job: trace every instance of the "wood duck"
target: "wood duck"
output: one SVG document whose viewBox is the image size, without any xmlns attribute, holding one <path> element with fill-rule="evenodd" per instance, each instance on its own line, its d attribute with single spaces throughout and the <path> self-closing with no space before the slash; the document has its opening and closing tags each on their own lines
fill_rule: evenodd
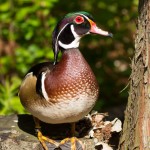
<svg viewBox="0 0 150 150">
<path fill-rule="evenodd" d="M 72 123 L 72 133 L 76 132 L 75 131 L 75 122 L 81 119 L 90 112 L 94 105 L 98 97 L 99 89 L 97 81 L 90 67 L 82 55 L 78 48 L 81 37 L 88 34 L 100 34 L 106 36 L 112 36 L 112 34 L 102 30 L 98 28 L 93 18 L 89 13 L 85 12 L 76 12 L 67 14 L 57 25 L 53 32 L 52 40 L 52 44 L 54 55 L 54 63 L 46 62 L 38 64 L 32 67 L 27 74 L 24 79 L 22 83 L 20 88 L 19 95 L 22 105 L 32 114 L 35 119 L 36 128 L 38 129 L 38 137 L 42 144 L 45 149 L 47 150 L 46 144 L 43 142 L 46 140 L 53 143 L 58 146 L 56 142 L 44 137 L 40 131 L 40 125 L 39 120 L 48 123 L 53 124 L 68 123 Z M 57 62 L 57 58 L 60 51 L 61 51 L 62 55 L 59 62 Z M 60 144 L 64 143 L 65 139 L 62 143 Z"/>
</svg>

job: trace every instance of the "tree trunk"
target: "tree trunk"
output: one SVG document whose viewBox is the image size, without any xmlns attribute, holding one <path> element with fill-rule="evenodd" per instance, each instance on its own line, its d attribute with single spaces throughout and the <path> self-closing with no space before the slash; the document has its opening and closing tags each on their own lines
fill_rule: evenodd
<svg viewBox="0 0 150 150">
<path fill-rule="evenodd" d="M 132 71 L 130 79 L 130 89 L 127 107 L 125 113 L 125 119 L 123 127 L 123 131 L 120 139 L 119 150 L 150 150 L 150 69 L 150 16 L 150 0 L 139 0 L 139 15 L 137 25 L 137 32 L 135 40 L 135 54 L 132 61 L 131 65 Z"/>
</svg>

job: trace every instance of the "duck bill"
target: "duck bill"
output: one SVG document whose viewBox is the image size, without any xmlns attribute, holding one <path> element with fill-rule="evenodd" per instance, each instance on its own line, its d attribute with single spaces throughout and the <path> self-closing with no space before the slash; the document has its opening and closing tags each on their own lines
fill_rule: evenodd
<svg viewBox="0 0 150 150">
<path fill-rule="evenodd" d="M 90 33 L 95 34 L 99 34 L 100 35 L 113 37 L 113 34 L 108 32 L 109 31 L 105 31 L 97 27 L 97 25 L 91 20 L 89 20 L 91 26 Z"/>
</svg>

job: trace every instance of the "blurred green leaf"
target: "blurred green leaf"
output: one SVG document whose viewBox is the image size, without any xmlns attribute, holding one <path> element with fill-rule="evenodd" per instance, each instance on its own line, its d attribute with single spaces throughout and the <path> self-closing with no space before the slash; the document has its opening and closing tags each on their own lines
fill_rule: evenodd
<svg viewBox="0 0 150 150">
<path fill-rule="evenodd" d="M 9 11 L 10 7 L 10 2 L 8 1 L 3 2 L 5 1 L 2 2 L 4 3 L 0 3 L 0 11 L 2 12 Z"/>
<path fill-rule="evenodd" d="M 4 84 L 0 84 L 0 115 L 15 113 L 24 113 L 25 111 L 21 104 L 19 99 L 17 95 L 18 95 L 18 89 L 20 85 L 21 81 L 20 79 L 14 76 L 15 77 L 12 77 L 9 81 L 8 77 L 5 81 Z"/>
</svg>

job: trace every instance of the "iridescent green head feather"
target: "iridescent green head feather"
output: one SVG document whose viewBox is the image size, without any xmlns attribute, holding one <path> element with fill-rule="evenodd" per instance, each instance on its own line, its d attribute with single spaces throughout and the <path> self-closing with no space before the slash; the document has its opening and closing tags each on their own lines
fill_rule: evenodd
<svg viewBox="0 0 150 150">
<path fill-rule="evenodd" d="M 82 14 L 93 20 L 93 16 L 89 13 L 84 11 L 77 11 L 79 12 L 74 12 L 66 14 L 65 17 L 66 18 L 74 16 L 77 14 L 81 14 L 82 16 Z"/>
</svg>

